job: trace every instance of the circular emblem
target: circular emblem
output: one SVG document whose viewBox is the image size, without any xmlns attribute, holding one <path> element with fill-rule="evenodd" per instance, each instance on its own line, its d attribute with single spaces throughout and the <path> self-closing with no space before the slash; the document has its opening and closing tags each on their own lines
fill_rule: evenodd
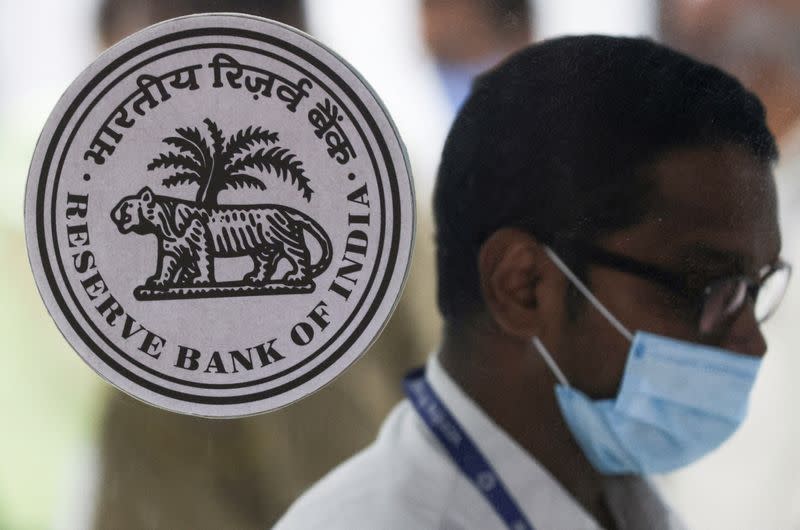
<svg viewBox="0 0 800 530">
<path fill-rule="evenodd" d="M 120 389 L 156 406 L 184 413 L 218 417 L 250 415 L 284 406 L 320 388 L 347 368 L 370 346 L 391 314 L 405 279 L 413 243 L 414 199 L 407 159 L 396 129 L 376 95 L 352 67 L 322 45 L 290 27 L 259 18 L 235 15 L 200 15 L 171 20 L 143 30 L 102 54 L 69 88 L 49 118 L 36 149 L 26 191 L 26 234 L 31 265 L 42 297 L 63 335 L 93 369 Z"/>
</svg>

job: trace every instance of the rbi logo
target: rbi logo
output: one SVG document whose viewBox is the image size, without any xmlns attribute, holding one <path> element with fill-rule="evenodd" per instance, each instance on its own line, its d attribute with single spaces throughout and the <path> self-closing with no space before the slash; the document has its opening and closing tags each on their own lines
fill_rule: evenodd
<svg viewBox="0 0 800 530">
<path fill-rule="evenodd" d="M 105 53 L 72 84 L 50 117 L 34 154 L 26 195 L 26 232 L 32 268 L 44 301 L 68 341 L 93 369 L 119 388 L 147 402 L 179 412 L 220 417 L 254 414 L 284 406 L 323 386 L 349 366 L 368 348 L 387 320 L 402 289 L 413 243 L 414 203 L 406 156 L 391 120 L 373 92 L 347 64 L 318 43 L 287 27 L 258 18 L 230 15 L 204 15 L 178 19 L 146 29 Z"/>
<path fill-rule="evenodd" d="M 158 259 L 156 273 L 133 291 L 138 300 L 310 292 L 314 289 L 313 278 L 324 272 L 331 263 L 332 253 L 331 241 L 324 229 L 309 216 L 286 206 L 274 204 L 222 205 L 218 203 L 220 193 L 227 189 L 249 188 L 264 192 L 267 187 L 261 177 L 266 173 L 292 183 L 309 203 L 313 192 L 300 160 L 287 148 L 275 144 L 279 134 L 257 126 L 241 129 L 227 140 L 218 126 L 207 117 L 204 121 L 211 141 L 207 141 L 197 128 L 179 128 L 162 142 L 175 149 L 160 154 L 147 165 L 148 170 L 173 168 L 170 175 L 162 180 L 164 187 L 194 185 L 198 191 L 193 201 L 157 195 L 147 186 L 134 195 L 123 198 L 111 212 L 111 217 L 121 233 L 151 234 L 157 237 Z M 255 267 L 241 279 L 224 282 L 215 281 L 215 260 L 219 258 L 249 256 Z M 319 258 L 312 264 L 306 235 L 312 236 L 319 248 Z M 286 261 L 290 268 L 281 278 L 274 278 L 281 261 Z"/>
</svg>

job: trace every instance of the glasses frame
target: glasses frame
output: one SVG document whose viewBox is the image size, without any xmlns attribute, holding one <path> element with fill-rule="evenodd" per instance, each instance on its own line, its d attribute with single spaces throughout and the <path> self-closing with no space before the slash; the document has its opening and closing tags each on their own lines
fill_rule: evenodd
<svg viewBox="0 0 800 530">
<path fill-rule="evenodd" d="M 624 255 L 611 252 L 596 246 L 589 245 L 581 247 L 580 252 L 582 258 L 588 263 L 598 265 L 629 274 L 654 282 L 683 297 L 697 304 L 697 314 L 698 322 L 703 313 L 706 303 L 715 287 L 729 281 L 739 281 L 745 284 L 748 297 L 755 303 L 762 287 L 769 278 L 779 271 L 787 271 L 787 286 L 791 276 L 792 268 L 790 264 L 781 259 L 770 265 L 758 281 L 747 275 L 735 275 L 718 278 L 700 288 L 693 287 L 689 279 L 691 274 L 674 272 L 653 264 L 645 263 Z M 786 292 L 785 286 L 783 292 L 767 314 L 758 319 L 759 325 L 771 317 L 779 306 Z M 731 317 L 737 315 L 746 304 L 742 302 L 741 306 L 731 313 Z"/>
</svg>

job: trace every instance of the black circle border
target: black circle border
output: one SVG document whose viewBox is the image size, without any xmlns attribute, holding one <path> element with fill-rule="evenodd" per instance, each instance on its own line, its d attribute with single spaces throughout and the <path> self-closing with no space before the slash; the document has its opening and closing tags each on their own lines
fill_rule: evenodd
<svg viewBox="0 0 800 530">
<path fill-rule="evenodd" d="M 339 359 L 360 335 L 369 318 L 365 318 L 359 326 L 338 350 L 301 377 L 273 388 L 256 393 L 231 396 L 210 396 L 190 394 L 159 386 L 131 372 L 106 354 L 80 327 L 71 322 L 73 329 L 89 348 L 117 373 L 131 381 L 157 394 L 181 401 L 200 404 L 223 405 L 249 403 L 280 395 L 301 385 L 315 377 Z M 225 27 L 208 27 L 180 31 L 153 39 L 127 52 L 116 59 L 95 76 L 105 78 L 108 72 L 147 49 L 183 38 L 217 36 L 229 36 L 259 41 L 279 47 L 304 59 L 333 79 L 358 107 L 374 134 L 377 126 L 354 91 L 329 67 L 307 52 L 276 37 L 254 31 Z M 40 258 L 54 298 L 68 320 L 70 314 L 58 289 L 54 287 L 53 275 L 50 267 L 44 232 L 40 226 L 43 220 L 43 197 L 47 179 L 41 177 L 49 172 L 55 146 L 51 140 L 41 169 L 36 208 L 36 223 Z M 387 167 L 394 216 L 393 223 L 393 236 L 386 270 L 379 290 L 385 292 L 392 277 L 399 246 L 400 223 L 399 192 L 394 165 L 380 134 L 375 134 L 375 138 L 379 140 L 381 151 Z M 67 110 L 56 128 L 53 137 L 61 138 L 67 119 L 75 113 L 79 100 L 84 99 L 79 95 Z M 383 302 L 382 296 L 376 296 L 368 316 L 374 312 L 373 308 Z M 91 89 L 88 84 L 81 92 Z"/>
<path fill-rule="evenodd" d="M 377 273 L 377 268 L 373 269 L 362 297 L 357 303 L 350 316 L 342 325 L 339 331 L 318 349 L 290 367 L 270 376 L 239 383 L 202 383 L 185 380 L 165 374 L 143 364 L 129 355 L 98 329 L 87 315 L 69 284 L 58 244 L 56 238 L 56 206 L 54 200 L 51 204 L 51 229 L 54 242 L 54 251 L 64 284 L 73 302 L 94 332 L 103 339 L 106 344 L 127 361 L 143 371 L 169 382 L 189 387 L 213 390 L 222 389 L 248 388 L 279 379 L 304 366 L 324 352 L 352 321 L 354 316 L 361 308 Z M 67 140 L 61 155 L 53 183 L 53 197 L 57 194 L 64 161 L 77 130 L 82 124 L 85 117 L 104 94 L 121 79 L 150 63 L 171 55 L 197 49 L 217 49 L 221 48 L 234 49 L 267 56 L 285 63 L 311 78 L 327 92 L 350 118 L 363 140 L 365 136 L 361 127 L 337 95 L 331 92 L 322 81 L 302 67 L 281 56 L 253 47 L 229 43 L 205 43 L 185 46 L 160 53 L 136 64 L 122 74 L 112 83 L 103 89 L 89 106 L 85 109 Z M 380 261 L 385 239 L 385 228 L 381 222 L 376 263 Z M 377 182 L 381 207 L 381 217 L 382 221 L 385 202 L 383 184 L 378 177 Z M 379 175 L 372 147 L 368 142 L 364 141 L 374 170 Z M 91 83 L 84 88 L 89 91 L 95 87 Z M 375 311 L 370 311 L 364 318 L 368 320 Z M 376 141 L 380 144 L 384 140 L 376 134 Z M 362 110 L 362 116 L 369 116 Z M 72 321 L 71 315 L 66 318 Z M 78 323 L 72 323 L 74 328 Z M 365 327 L 360 325 L 357 329 Z"/>
</svg>

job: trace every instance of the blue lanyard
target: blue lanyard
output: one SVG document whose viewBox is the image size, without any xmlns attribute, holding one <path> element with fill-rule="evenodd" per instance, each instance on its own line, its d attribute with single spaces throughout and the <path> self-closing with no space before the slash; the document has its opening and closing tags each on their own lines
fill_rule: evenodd
<svg viewBox="0 0 800 530">
<path fill-rule="evenodd" d="M 425 377 L 424 368 L 419 368 L 408 374 L 403 383 L 406 395 L 419 415 L 448 451 L 453 461 L 491 505 L 510 530 L 535 530 L 528 521 L 506 489 L 500 478 L 480 451 L 437 395 Z"/>
</svg>

